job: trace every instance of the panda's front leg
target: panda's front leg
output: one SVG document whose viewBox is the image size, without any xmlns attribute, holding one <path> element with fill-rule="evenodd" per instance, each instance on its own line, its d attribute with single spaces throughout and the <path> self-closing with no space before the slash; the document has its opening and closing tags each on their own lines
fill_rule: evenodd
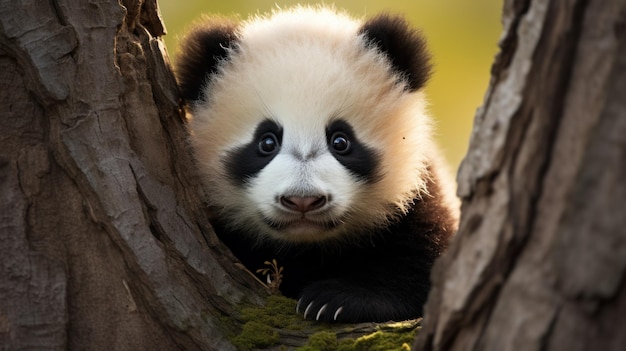
<svg viewBox="0 0 626 351">
<path fill-rule="evenodd" d="M 384 267 L 371 267 L 365 270 L 348 270 L 336 276 L 321 280 L 312 282 L 305 286 L 300 295 L 297 306 L 297 311 L 309 320 L 345 323 L 397 321 L 421 317 L 429 286 L 429 270 L 408 268 L 406 263 L 397 262 L 399 266 L 387 263 Z"/>
<path fill-rule="evenodd" d="M 296 308 L 299 313 L 303 315 L 305 319 L 326 322 L 354 323 L 361 322 L 381 322 L 393 319 L 395 306 L 393 302 L 382 296 L 378 296 L 375 292 L 366 290 L 359 287 L 354 287 L 337 280 L 327 280 L 313 283 L 305 288 L 299 300 Z"/>
</svg>

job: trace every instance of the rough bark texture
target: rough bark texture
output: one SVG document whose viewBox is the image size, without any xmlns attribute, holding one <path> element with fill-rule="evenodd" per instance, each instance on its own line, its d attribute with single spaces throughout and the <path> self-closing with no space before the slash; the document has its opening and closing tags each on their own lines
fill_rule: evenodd
<svg viewBox="0 0 626 351">
<path fill-rule="evenodd" d="M 235 349 L 225 339 L 226 330 L 219 322 L 220 315 L 230 315 L 234 306 L 245 302 L 260 303 L 264 293 L 248 274 L 233 265 L 234 259 L 219 246 L 207 222 L 186 142 L 176 86 L 159 36 L 164 32 L 155 0 L 18 0 L 0 0 L 0 349 L 85 349 L 94 350 Z"/>
<path fill-rule="evenodd" d="M 491 86 L 484 105 L 477 115 L 468 154 L 459 172 L 459 193 L 463 201 L 460 229 L 452 249 L 438 262 L 422 330 L 414 347 L 419 350 L 622 350 L 626 342 L 626 334 L 623 329 L 626 322 L 626 181 L 626 0 L 508 0 L 504 9 L 504 35 L 500 54 L 493 67 Z"/>
<path fill-rule="evenodd" d="M 165 32 L 155 0 L 0 0 L 0 350 L 236 350 L 238 332 L 246 329 L 245 308 L 263 306 L 269 293 L 220 243 L 210 227 L 202 200 L 203 194 L 187 144 L 186 130 L 177 87 L 160 37 Z M 272 329 L 279 340 L 268 347 L 292 350 L 306 343 L 309 335 L 320 330 L 318 325 L 302 324 L 294 305 L 279 315 L 295 318 L 298 330 Z M 377 324 L 337 327 L 336 332 L 340 338 L 353 338 L 380 330 Z"/>
</svg>

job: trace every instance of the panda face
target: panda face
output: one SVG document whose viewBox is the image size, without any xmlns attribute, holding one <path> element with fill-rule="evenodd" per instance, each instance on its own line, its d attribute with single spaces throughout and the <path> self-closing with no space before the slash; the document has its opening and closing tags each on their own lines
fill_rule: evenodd
<svg viewBox="0 0 626 351">
<path fill-rule="evenodd" d="M 353 205 L 370 183 L 376 182 L 378 170 L 378 156 L 375 150 L 363 144 L 356 136 L 351 126 L 345 120 L 330 120 L 325 129 L 301 126 L 286 119 L 284 126 L 268 119 L 258 124 L 250 141 L 229 151 L 222 160 L 234 186 L 244 189 L 249 208 L 250 217 L 274 237 L 291 241 L 315 241 L 335 236 L 344 229 L 343 223 L 351 220 Z"/>
<path fill-rule="evenodd" d="M 404 212 L 409 202 L 424 192 L 427 176 L 427 164 L 432 148 L 430 122 L 424 111 L 424 99 L 420 92 L 406 89 L 386 56 L 370 45 L 359 31 L 361 23 L 328 10 L 300 9 L 294 12 L 278 12 L 269 19 L 260 18 L 246 23 L 239 31 L 236 45 L 227 49 L 227 59 L 222 60 L 191 107 L 190 132 L 197 161 L 208 191 L 210 203 L 232 227 L 247 230 L 260 237 L 268 237 L 289 242 L 306 242 L 348 237 L 352 234 L 383 225 Z"/>
</svg>

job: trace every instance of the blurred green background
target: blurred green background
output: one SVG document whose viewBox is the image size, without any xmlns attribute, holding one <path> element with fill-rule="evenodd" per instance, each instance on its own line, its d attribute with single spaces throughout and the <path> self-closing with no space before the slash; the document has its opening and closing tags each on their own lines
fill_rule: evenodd
<svg viewBox="0 0 626 351">
<path fill-rule="evenodd" d="M 428 40 L 429 45 L 434 57 L 435 71 L 426 89 L 430 105 L 430 111 L 437 123 L 437 135 L 439 143 L 444 151 L 454 173 L 467 150 L 473 118 L 476 110 L 481 104 L 488 85 L 491 64 L 497 51 L 497 43 L 501 30 L 500 18 L 501 14 L 502 0 L 389 0 L 385 1 L 359 0 L 338 0 L 333 3 L 337 8 L 344 9 L 357 18 L 371 16 L 382 11 L 403 14 L 414 25 L 422 29 Z M 191 22 L 197 19 L 203 13 L 211 13 L 238 16 L 245 19 L 252 14 L 269 12 L 277 6 L 283 8 L 296 4 L 317 4 L 321 1 L 266 0 L 261 1 L 241 0 L 218 1 L 202 0 L 160 0 L 159 5 L 168 33 L 164 38 L 171 59 L 175 62 L 176 56 L 177 40 Z"/>
</svg>

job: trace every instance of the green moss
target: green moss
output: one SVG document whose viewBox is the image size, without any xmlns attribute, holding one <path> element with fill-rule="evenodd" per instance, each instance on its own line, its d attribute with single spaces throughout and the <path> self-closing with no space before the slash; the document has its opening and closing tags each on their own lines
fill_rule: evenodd
<svg viewBox="0 0 626 351">
<path fill-rule="evenodd" d="M 338 346 L 337 351 L 353 351 L 354 349 L 355 340 L 352 338 L 346 338 L 340 340 Z"/>
<path fill-rule="evenodd" d="M 406 332 L 398 333 L 394 332 L 380 331 L 358 338 L 355 342 L 352 350 L 359 351 L 410 351 L 412 345 L 416 335 L 416 329 L 411 332 Z"/>
<path fill-rule="evenodd" d="M 370 334 L 357 338 L 359 339 L 346 338 L 339 340 L 334 332 L 326 331 L 316 333 L 311 335 L 307 344 L 297 350 L 300 351 L 406 351 L 410 350 L 420 325 L 419 322 L 413 321 L 386 325 L 382 325 L 379 330 Z"/>
<path fill-rule="evenodd" d="M 307 333 L 313 330 L 318 330 L 318 332 L 311 334 L 306 345 L 300 347 L 297 351 L 401 351 L 410 350 L 420 325 L 420 321 L 412 321 L 390 324 L 379 325 L 378 330 L 370 334 L 355 339 L 351 338 L 337 338 L 337 331 L 343 334 L 350 330 L 346 325 L 338 325 L 313 323 L 305 321 L 295 311 L 296 302 L 291 299 L 275 295 L 267 297 L 265 306 L 243 307 L 240 312 L 240 319 L 244 324 L 239 333 L 230 339 L 238 349 L 245 350 L 275 346 L 280 340 L 279 331 L 286 330 L 298 331 L 303 330 Z"/>
<path fill-rule="evenodd" d="M 310 335 L 309 339 L 307 344 L 297 349 L 299 351 L 337 351 L 339 344 L 336 334 L 333 332 L 327 331 L 323 331 Z"/>
<path fill-rule="evenodd" d="M 306 324 L 301 317 L 295 311 L 296 301 L 282 296 L 272 295 L 267 298 L 265 306 L 260 306 L 245 308 L 242 309 L 241 314 L 243 321 L 255 321 L 275 328 L 293 330 L 302 330 L 304 325 Z"/>
<path fill-rule="evenodd" d="M 240 349 L 247 350 L 254 348 L 264 348 L 273 345 L 279 341 L 279 333 L 273 328 L 264 324 L 254 321 L 245 322 L 241 333 L 232 340 L 234 345 Z"/>
<path fill-rule="evenodd" d="M 231 339 L 232 343 L 240 349 L 262 348 L 271 346 L 277 343 L 280 338 L 278 330 L 301 330 L 306 324 L 299 315 L 295 312 L 296 301 L 282 296 L 272 295 L 267 298 L 265 306 L 243 307 L 240 312 L 240 318 L 244 323 L 241 332 Z"/>
</svg>

